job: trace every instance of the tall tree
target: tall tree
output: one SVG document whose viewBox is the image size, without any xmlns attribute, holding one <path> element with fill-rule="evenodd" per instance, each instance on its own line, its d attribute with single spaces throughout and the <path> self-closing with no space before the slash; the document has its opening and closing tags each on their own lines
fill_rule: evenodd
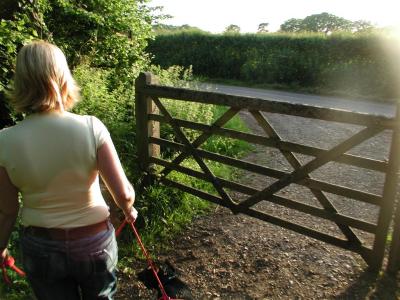
<svg viewBox="0 0 400 300">
<path fill-rule="evenodd" d="M 269 23 L 260 23 L 258 27 L 258 29 L 257 33 L 268 33 L 269 31 L 268 29 Z"/>
<path fill-rule="evenodd" d="M 324 12 L 325 13 L 316 14 L 308 16 L 303 20 L 302 24 L 305 31 L 318 32 L 322 32 L 326 34 L 331 33 L 337 31 L 350 31 L 352 28 L 352 22 L 343 18 Z"/>
<path fill-rule="evenodd" d="M 238 25 L 232 24 L 228 26 L 227 26 L 224 32 L 225 33 L 240 33 L 240 27 Z"/>
<path fill-rule="evenodd" d="M 287 32 L 299 32 L 303 30 L 303 19 L 301 19 L 291 18 L 280 25 L 280 31 Z"/>
<path fill-rule="evenodd" d="M 354 22 L 353 21 L 352 28 L 353 26 L 353 31 L 356 32 L 360 33 L 363 32 L 369 32 L 375 29 L 375 27 L 371 22 L 363 20 L 358 20 Z"/>
<path fill-rule="evenodd" d="M 284 32 L 299 32 L 303 31 L 312 32 L 321 32 L 326 34 L 339 31 L 360 31 L 369 29 L 373 28 L 372 24 L 368 22 L 364 21 L 358 21 L 354 22 L 325 12 L 323 13 L 310 15 L 303 19 L 297 19 L 293 18 L 286 21 L 280 26 L 280 30 Z"/>
</svg>

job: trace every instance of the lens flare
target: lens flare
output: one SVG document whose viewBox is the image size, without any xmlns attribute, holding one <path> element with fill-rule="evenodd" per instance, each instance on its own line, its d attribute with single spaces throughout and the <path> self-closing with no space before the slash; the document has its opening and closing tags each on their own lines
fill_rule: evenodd
<svg viewBox="0 0 400 300">
<path fill-rule="evenodd" d="M 382 54 L 385 58 L 387 62 L 386 65 L 388 74 L 390 74 L 389 79 L 388 85 L 391 86 L 394 92 L 394 96 L 396 101 L 400 101 L 400 23 L 396 26 L 392 26 L 382 33 L 381 42 L 381 46 Z"/>
</svg>

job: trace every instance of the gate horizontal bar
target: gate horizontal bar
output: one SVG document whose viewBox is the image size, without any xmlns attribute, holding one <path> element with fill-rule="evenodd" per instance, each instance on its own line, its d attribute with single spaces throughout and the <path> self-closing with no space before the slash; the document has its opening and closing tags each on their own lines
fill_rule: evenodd
<svg viewBox="0 0 400 300">
<path fill-rule="evenodd" d="M 269 198 L 263 200 L 290 208 L 317 217 L 352 227 L 371 233 L 375 233 L 376 229 L 376 224 L 374 224 L 337 213 L 330 212 L 326 210 L 290 199 L 280 196 L 273 195 Z M 150 162 L 166 167 L 201 180 L 208 181 L 207 176 L 203 173 L 195 170 L 171 163 L 162 159 L 151 157 Z M 256 189 L 248 186 L 242 185 L 238 183 L 218 177 L 217 179 L 223 187 L 226 187 L 239 192 L 250 195 L 260 191 Z"/>
<path fill-rule="evenodd" d="M 382 198 L 378 195 L 369 193 L 337 185 L 332 184 L 314 179 L 309 178 L 305 178 L 296 183 L 297 184 L 317 189 L 342 196 L 375 205 L 380 206 Z M 197 153 L 203 158 L 209 159 L 218 162 L 255 173 L 278 179 L 290 173 L 258 165 L 241 160 L 210 152 L 205 150 L 197 149 Z M 169 147 L 183 152 L 186 149 L 184 145 L 164 139 L 151 137 L 149 141 L 156 144 Z"/>
<path fill-rule="evenodd" d="M 280 141 L 276 139 L 258 135 L 236 131 L 231 129 L 215 127 L 208 125 L 189 121 L 175 118 L 173 119 L 179 126 L 214 134 L 225 137 L 244 141 L 265 146 L 272 147 L 282 150 L 298 153 L 311 156 L 316 156 L 325 153 L 327 150 L 321 148 L 313 147 L 296 143 L 284 141 Z M 335 159 L 333 161 L 381 172 L 387 172 L 388 166 L 388 162 L 349 154 L 343 154 Z M 160 115 L 150 114 L 148 119 L 155 121 L 168 123 L 165 117 Z"/>
<path fill-rule="evenodd" d="M 393 128 L 397 124 L 394 118 L 384 116 L 359 113 L 343 110 L 331 108 L 326 108 L 294 103 L 282 102 L 271 99 L 263 99 L 251 97 L 233 95 L 215 92 L 192 90 L 180 88 L 150 84 L 143 87 L 141 91 L 149 96 L 153 96 L 184 101 L 221 105 L 233 107 L 242 107 L 251 110 L 263 111 L 296 116 L 314 119 L 318 119 L 337 122 L 367 126 L 372 124 L 388 128 Z"/>
<path fill-rule="evenodd" d="M 288 221 L 265 213 L 251 208 L 245 208 L 241 213 L 248 215 L 253 217 L 285 228 L 321 241 L 358 253 L 366 260 L 370 258 L 372 251 L 367 247 L 347 241 L 307 227 L 298 224 L 292 223 Z M 222 206 L 226 207 L 223 203 L 221 198 L 215 196 L 180 183 L 165 178 L 161 178 L 161 182 L 168 186 L 180 189 L 180 190 Z M 228 208 L 232 209 L 232 207 L 228 207 Z"/>
</svg>

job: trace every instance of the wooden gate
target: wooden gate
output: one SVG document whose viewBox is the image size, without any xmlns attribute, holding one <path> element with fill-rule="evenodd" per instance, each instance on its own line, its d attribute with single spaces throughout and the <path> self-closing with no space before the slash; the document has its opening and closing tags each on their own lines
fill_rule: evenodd
<svg viewBox="0 0 400 300">
<path fill-rule="evenodd" d="M 149 73 L 141 73 L 136 82 L 136 112 L 138 151 L 141 168 L 145 171 L 155 173 L 151 166 L 158 165 L 164 168 L 156 174 L 162 183 L 176 188 L 230 209 L 235 213 L 242 213 L 271 223 L 360 254 L 372 269 L 380 269 L 383 261 L 388 232 L 394 210 L 400 154 L 399 113 L 392 117 L 376 115 L 370 115 L 341 110 L 246 97 L 206 91 L 193 90 L 159 85 L 155 77 Z M 361 129 L 329 149 L 324 149 L 283 140 L 271 125 L 265 116 L 264 112 L 357 125 Z M 201 149 L 201 145 L 213 135 L 218 135 L 278 149 L 292 167 L 292 172 L 278 170 L 211 152 Z M 312 178 L 310 173 L 330 162 L 336 162 L 384 174 L 383 190 L 380 195 Z M 162 103 L 162 98 L 216 105 L 221 105 L 228 108 L 225 113 L 210 125 L 174 118 Z M 267 201 L 329 221 L 340 229 L 344 238 L 337 237 L 272 215 L 254 208 L 260 201 Z M 211 160 L 237 168 L 275 178 L 274 182 L 260 190 L 229 180 L 215 176 L 204 160 Z M 328 198 L 327 193 L 370 204 L 378 209 L 377 222 L 373 223 L 340 213 Z M 378 160 L 347 153 L 353 148 L 365 141 L 383 132 L 389 131 L 391 142 L 388 160 Z M 224 128 L 225 124 L 241 110 L 246 110 L 253 116 L 266 135 L 264 136 L 236 131 Z M 295 184 L 307 187 L 320 204 L 319 208 L 276 194 L 290 184 Z M 172 180 L 166 177 L 173 170 L 209 182 L 215 188 L 216 194 L 211 194 Z M 168 123 L 174 130 L 176 141 L 159 138 L 159 122 Z M 161 146 L 177 150 L 181 153 L 172 160 L 161 159 L 159 151 Z M 181 128 L 188 128 L 203 132 L 192 143 L 188 140 Z M 190 156 L 200 165 L 201 172 L 182 166 L 181 162 Z M 359 237 L 359 232 L 365 232 L 373 236 L 373 244 L 368 248 Z M 240 201 L 233 199 L 225 189 L 233 190 L 248 195 L 247 199 Z M 392 266 L 395 270 L 398 265 L 398 244 L 392 246 Z M 302 163 L 294 153 L 313 157 L 308 162 Z"/>
</svg>

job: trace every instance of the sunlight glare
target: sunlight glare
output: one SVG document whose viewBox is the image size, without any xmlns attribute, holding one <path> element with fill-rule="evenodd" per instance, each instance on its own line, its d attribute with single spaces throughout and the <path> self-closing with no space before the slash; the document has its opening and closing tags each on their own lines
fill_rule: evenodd
<svg viewBox="0 0 400 300">
<path fill-rule="evenodd" d="M 395 85 L 396 97 L 399 102 L 400 100 L 400 23 L 395 26 L 392 26 L 389 33 L 387 34 L 387 38 L 383 39 L 382 43 L 382 47 L 383 53 L 387 56 L 388 62 L 387 66 L 389 70 L 392 77 L 390 84 Z"/>
</svg>

